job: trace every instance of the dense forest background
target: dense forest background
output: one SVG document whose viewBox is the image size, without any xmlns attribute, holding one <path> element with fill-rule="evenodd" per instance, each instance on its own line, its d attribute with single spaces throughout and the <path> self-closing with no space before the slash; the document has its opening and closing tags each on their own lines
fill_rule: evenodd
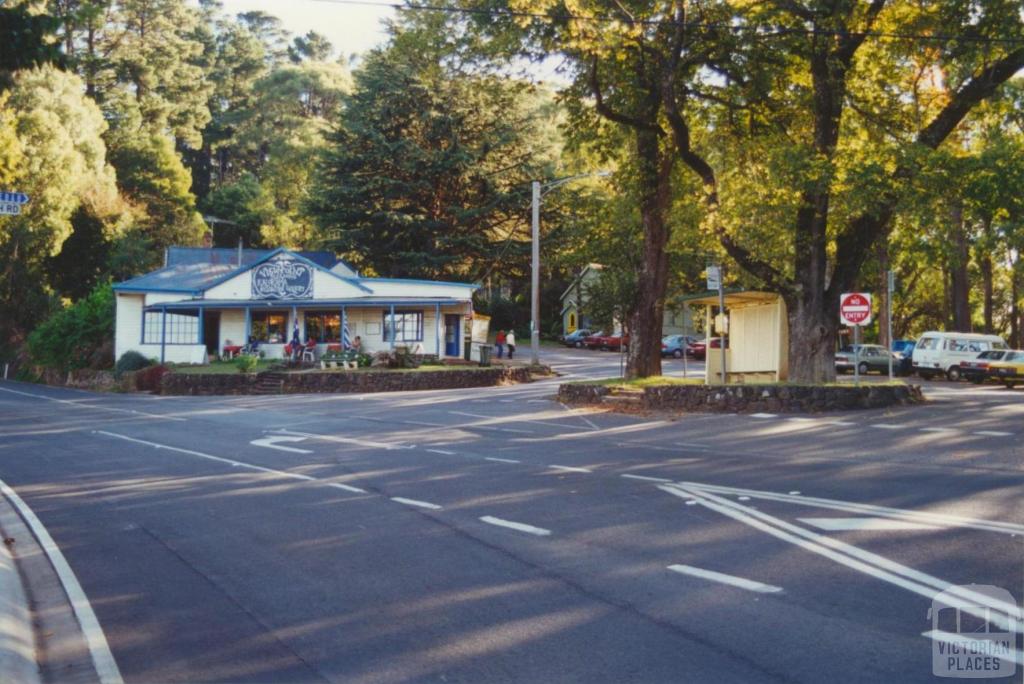
<svg viewBox="0 0 1024 684">
<path fill-rule="evenodd" d="M 214 244 L 334 250 L 366 274 L 480 281 L 479 308 L 494 314 L 496 327 L 528 326 L 530 182 L 609 170 L 611 175 L 565 185 L 543 198 L 544 334 L 558 331 L 559 293 L 587 262 L 602 263 L 606 276 L 593 293 L 593 316 L 660 330 L 660 315 L 683 295 L 702 290 L 701 272 L 710 260 L 726 263 L 730 284 L 785 292 L 797 341 L 810 350 L 835 338 L 829 288 L 840 283 L 883 294 L 886 270 L 897 272 L 893 337 L 904 338 L 934 328 L 999 332 L 1020 347 L 1024 213 L 1024 38 L 1019 3 L 951 1 L 659 2 L 462 2 L 444 11 L 405 10 L 390 24 L 388 43 L 366 54 L 350 55 L 315 32 L 293 37 L 272 15 L 256 12 L 228 16 L 216 0 L 23 0 L 0 5 L 0 189 L 24 191 L 33 197 L 21 215 L 0 218 L 0 357 L 17 357 L 34 328 L 82 301 L 95 310 L 103 285 L 157 268 L 168 244 L 197 245 L 211 232 Z M 548 85 L 529 78 L 529 63 L 556 57 L 565 79 Z M 639 375 L 657 371 L 640 348 L 630 359 Z M 94 349 L 73 354 L 75 365 L 107 363 Z M 885 327 L 869 330 L 869 338 L 887 339 Z"/>
</svg>

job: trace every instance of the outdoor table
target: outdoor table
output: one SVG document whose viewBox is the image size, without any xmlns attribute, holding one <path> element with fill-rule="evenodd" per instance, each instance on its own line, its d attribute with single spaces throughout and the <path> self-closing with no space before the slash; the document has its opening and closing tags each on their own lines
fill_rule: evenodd
<svg viewBox="0 0 1024 684">
<path fill-rule="evenodd" d="M 327 351 L 335 351 L 339 352 L 342 351 L 342 345 L 340 344 L 328 344 L 327 347 Z"/>
<path fill-rule="evenodd" d="M 239 355 L 243 347 L 240 345 L 226 345 L 223 349 L 223 353 L 228 359 L 233 358 Z"/>
</svg>

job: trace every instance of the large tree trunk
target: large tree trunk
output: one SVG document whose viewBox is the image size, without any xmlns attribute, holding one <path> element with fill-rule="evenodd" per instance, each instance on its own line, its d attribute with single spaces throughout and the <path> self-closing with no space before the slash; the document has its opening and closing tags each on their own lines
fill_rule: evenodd
<svg viewBox="0 0 1024 684">
<path fill-rule="evenodd" d="M 980 257 L 980 268 L 983 282 L 984 300 L 984 332 L 987 334 L 992 334 L 994 330 L 994 299 L 993 276 L 993 262 L 990 254 L 986 253 Z"/>
<path fill-rule="evenodd" d="M 656 132 L 641 129 L 636 131 L 636 138 L 641 198 L 640 206 L 644 240 L 643 262 L 638 275 L 636 296 L 628 316 L 630 339 L 627 361 L 626 375 L 629 379 L 661 375 L 661 343 L 665 296 L 668 275 L 667 246 L 670 233 L 666 218 L 670 195 L 671 155 L 662 152 L 660 140 Z"/>
<path fill-rule="evenodd" d="M 1017 265 L 1016 263 L 1011 266 L 1011 310 L 1010 320 L 1011 335 L 1010 346 L 1015 349 L 1020 349 L 1022 344 L 1021 333 L 1021 311 L 1019 305 L 1020 298 L 1019 285 L 1020 277 L 1018 273 Z"/>
<path fill-rule="evenodd" d="M 888 349 L 892 349 L 892 337 L 887 314 L 889 309 L 888 274 L 890 267 L 888 244 L 887 240 L 880 240 L 877 245 L 879 272 L 879 279 L 877 300 L 878 304 L 876 308 L 879 334 L 879 343 Z"/>
<path fill-rule="evenodd" d="M 788 319 L 789 339 L 788 363 L 789 367 L 789 381 L 797 383 L 818 383 L 835 379 L 834 355 L 838 326 L 838 301 L 833 307 L 822 301 L 823 293 L 807 292 L 810 296 L 786 296 L 786 302 Z"/>
<path fill-rule="evenodd" d="M 950 246 L 953 251 L 950 260 L 951 284 L 951 301 L 953 330 L 963 332 L 971 332 L 971 317 L 969 303 L 969 276 L 968 272 L 969 256 L 969 247 L 963 215 L 963 206 L 958 201 L 952 208 L 950 214 Z"/>
</svg>

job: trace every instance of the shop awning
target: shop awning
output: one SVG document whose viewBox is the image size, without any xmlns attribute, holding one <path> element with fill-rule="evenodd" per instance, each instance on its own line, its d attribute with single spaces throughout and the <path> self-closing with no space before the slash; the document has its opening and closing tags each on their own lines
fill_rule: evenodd
<svg viewBox="0 0 1024 684">
<path fill-rule="evenodd" d="M 423 306 L 471 304 L 470 299 L 459 299 L 443 297 L 421 298 L 384 298 L 366 297 L 360 298 L 329 300 L 224 300 L 194 299 L 155 303 L 145 307 L 146 311 L 210 309 L 298 309 L 302 310 L 339 308 L 343 306 L 349 308 L 366 308 Z"/>
<path fill-rule="evenodd" d="M 777 300 L 781 295 L 774 292 L 734 290 L 725 292 L 724 301 L 726 306 L 732 306 L 744 304 L 769 302 Z M 719 302 L 719 296 L 717 292 L 708 292 L 700 294 L 690 295 L 679 299 L 678 302 L 693 305 L 708 305 L 717 306 Z"/>
</svg>

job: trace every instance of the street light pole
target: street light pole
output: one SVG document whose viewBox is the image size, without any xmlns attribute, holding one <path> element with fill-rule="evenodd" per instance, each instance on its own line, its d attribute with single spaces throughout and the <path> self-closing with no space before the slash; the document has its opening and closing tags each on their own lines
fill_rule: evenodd
<svg viewBox="0 0 1024 684">
<path fill-rule="evenodd" d="M 540 294 L 539 290 L 540 266 L 539 214 L 541 194 L 541 185 L 539 181 L 532 181 L 532 263 L 531 286 L 531 365 L 539 365 L 539 324 Z"/>
<path fill-rule="evenodd" d="M 549 190 L 575 180 L 593 177 L 605 177 L 611 174 L 607 171 L 598 171 L 559 179 L 543 184 L 539 181 L 532 181 L 532 263 L 531 286 L 531 363 L 535 365 L 539 364 L 540 286 L 540 201 L 545 190 Z"/>
</svg>

